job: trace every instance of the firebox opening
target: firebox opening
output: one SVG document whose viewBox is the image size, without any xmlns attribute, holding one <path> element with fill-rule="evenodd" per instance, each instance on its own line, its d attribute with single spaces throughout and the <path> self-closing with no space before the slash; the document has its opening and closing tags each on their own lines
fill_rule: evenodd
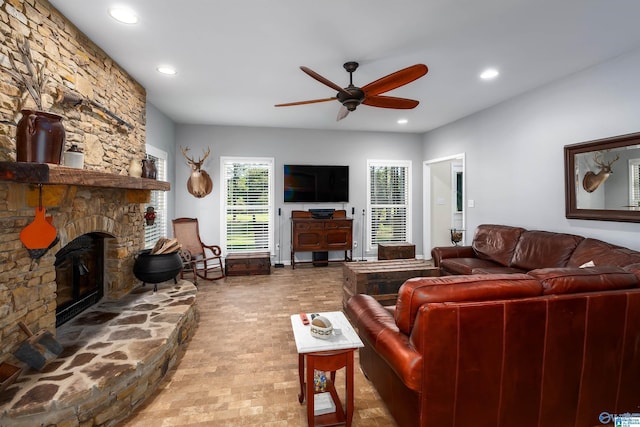
<svg viewBox="0 0 640 427">
<path fill-rule="evenodd" d="M 60 326 L 98 302 L 104 296 L 104 272 L 105 236 L 98 233 L 88 233 L 78 237 L 57 252 L 55 263 L 57 291 L 56 327 Z"/>
</svg>

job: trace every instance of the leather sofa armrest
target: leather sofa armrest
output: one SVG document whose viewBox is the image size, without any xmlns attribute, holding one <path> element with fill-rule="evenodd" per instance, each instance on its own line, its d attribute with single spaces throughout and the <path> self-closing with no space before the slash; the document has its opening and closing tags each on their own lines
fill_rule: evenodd
<svg viewBox="0 0 640 427">
<path fill-rule="evenodd" d="M 432 258 L 434 262 L 434 266 L 439 267 L 443 259 L 452 258 L 472 258 L 476 257 L 474 250 L 471 246 L 452 246 L 450 247 L 434 247 L 431 252 Z"/>
<path fill-rule="evenodd" d="M 348 300 L 346 310 L 348 316 L 357 330 L 359 335 L 366 345 L 370 345 L 389 365 L 397 374 L 406 386 L 415 391 L 421 391 L 422 356 L 410 343 L 407 335 L 399 331 L 392 314 L 376 300 L 372 296 L 364 294 L 356 294 Z"/>
</svg>

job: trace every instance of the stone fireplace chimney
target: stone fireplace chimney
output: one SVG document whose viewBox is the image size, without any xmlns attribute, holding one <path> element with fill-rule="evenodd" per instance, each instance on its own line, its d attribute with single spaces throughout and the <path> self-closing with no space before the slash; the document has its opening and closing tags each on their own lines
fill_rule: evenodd
<svg viewBox="0 0 640 427">
<path fill-rule="evenodd" d="M 44 69 L 48 82 L 43 99 L 43 109 L 62 116 L 66 135 L 65 151 L 73 144 L 84 152 L 84 169 L 74 169 L 31 163 L 16 163 L 16 124 L 21 109 L 33 107 L 28 103 L 22 106 L 22 87 L 4 70 L 7 60 L 2 66 L 0 92 L 0 162 L 2 169 L 0 180 L 0 338 L 0 360 L 6 360 L 25 335 L 15 326 L 22 320 L 33 330 L 45 329 L 53 331 L 56 325 L 57 289 L 56 253 L 77 238 L 87 234 L 101 236 L 104 242 L 103 282 L 101 286 L 104 298 L 115 299 L 127 294 L 136 281 L 132 273 L 133 257 L 143 246 L 144 219 L 141 210 L 152 189 L 168 190 L 168 184 L 147 186 L 144 179 L 128 177 L 128 170 L 131 159 L 141 160 L 145 156 L 146 90 L 62 15 L 47 0 L 15 0 L 10 2 L 0 2 L 0 20 L 5 24 L 2 56 L 11 54 L 20 69 L 25 69 L 17 47 L 20 40 L 28 38 L 33 57 Z M 43 204 L 57 231 L 58 243 L 38 259 L 31 258 L 20 239 L 20 231 L 33 221 L 37 197 L 37 186 L 43 184 Z M 79 95 L 84 102 L 79 105 L 57 103 L 55 94 L 58 90 L 71 91 Z M 91 106 L 93 100 L 124 121 L 127 126 Z"/>
</svg>

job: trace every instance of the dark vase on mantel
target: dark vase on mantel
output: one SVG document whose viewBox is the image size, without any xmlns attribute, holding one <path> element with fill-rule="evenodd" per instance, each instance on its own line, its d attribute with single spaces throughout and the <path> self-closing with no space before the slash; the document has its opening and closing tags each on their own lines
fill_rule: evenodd
<svg viewBox="0 0 640 427">
<path fill-rule="evenodd" d="M 65 141 L 65 131 L 62 121 L 62 116 L 55 114 L 41 111 L 31 110 L 21 110 L 22 117 L 18 123 L 16 133 L 16 160 L 19 162 L 27 162 L 61 164 L 62 156 Z"/>
<path fill-rule="evenodd" d="M 155 161 L 154 159 L 143 159 L 142 162 L 142 178 L 156 179 L 157 175 L 157 170 L 156 166 Z"/>
</svg>

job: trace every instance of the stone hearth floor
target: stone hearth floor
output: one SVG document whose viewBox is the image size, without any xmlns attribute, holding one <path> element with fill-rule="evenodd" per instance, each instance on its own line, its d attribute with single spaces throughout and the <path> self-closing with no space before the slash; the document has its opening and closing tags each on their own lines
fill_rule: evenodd
<svg viewBox="0 0 640 427">
<path fill-rule="evenodd" d="M 216 281 L 199 280 L 197 302 L 199 317 L 198 327 L 181 361 L 167 375 L 154 395 L 142 405 L 134 415 L 119 426 L 126 427 L 163 427 L 180 426 L 203 427 L 277 427 L 306 426 L 306 406 L 298 403 L 298 359 L 289 316 L 298 312 L 338 311 L 342 309 L 342 264 L 334 264 L 327 267 L 271 268 L 271 275 L 230 277 Z M 354 382 L 355 392 L 353 427 L 392 427 L 396 425 L 373 387 L 359 369 L 358 351 L 356 353 Z M 344 396 L 344 369 L 337 373 L 337 384 L 340 396 Z"/>
<path fill-rule="evenodd" d="M 0 394 L 0 426 L 70 425 L 98 425 L 109 422 L 111 418 L 121 418 L 123 411 L 148 397 L 153 391 L 149 384 L 157 383 L 161 375 L 177 362 L 176 344 L 186 341 L 193 332 L 197 288 L 190 281 L 181 280 L 175 285 L 173 281 L 160 284 L 157 294 L 152 292 L 152 286 L 140 287 L 119 301 L 103 301 L 57 329 L 57 338 L 64 348 L 64 352 L 57 358 L 47 364 L 41 372 L 26 369 L 14 384 Z"/>
</svg>

